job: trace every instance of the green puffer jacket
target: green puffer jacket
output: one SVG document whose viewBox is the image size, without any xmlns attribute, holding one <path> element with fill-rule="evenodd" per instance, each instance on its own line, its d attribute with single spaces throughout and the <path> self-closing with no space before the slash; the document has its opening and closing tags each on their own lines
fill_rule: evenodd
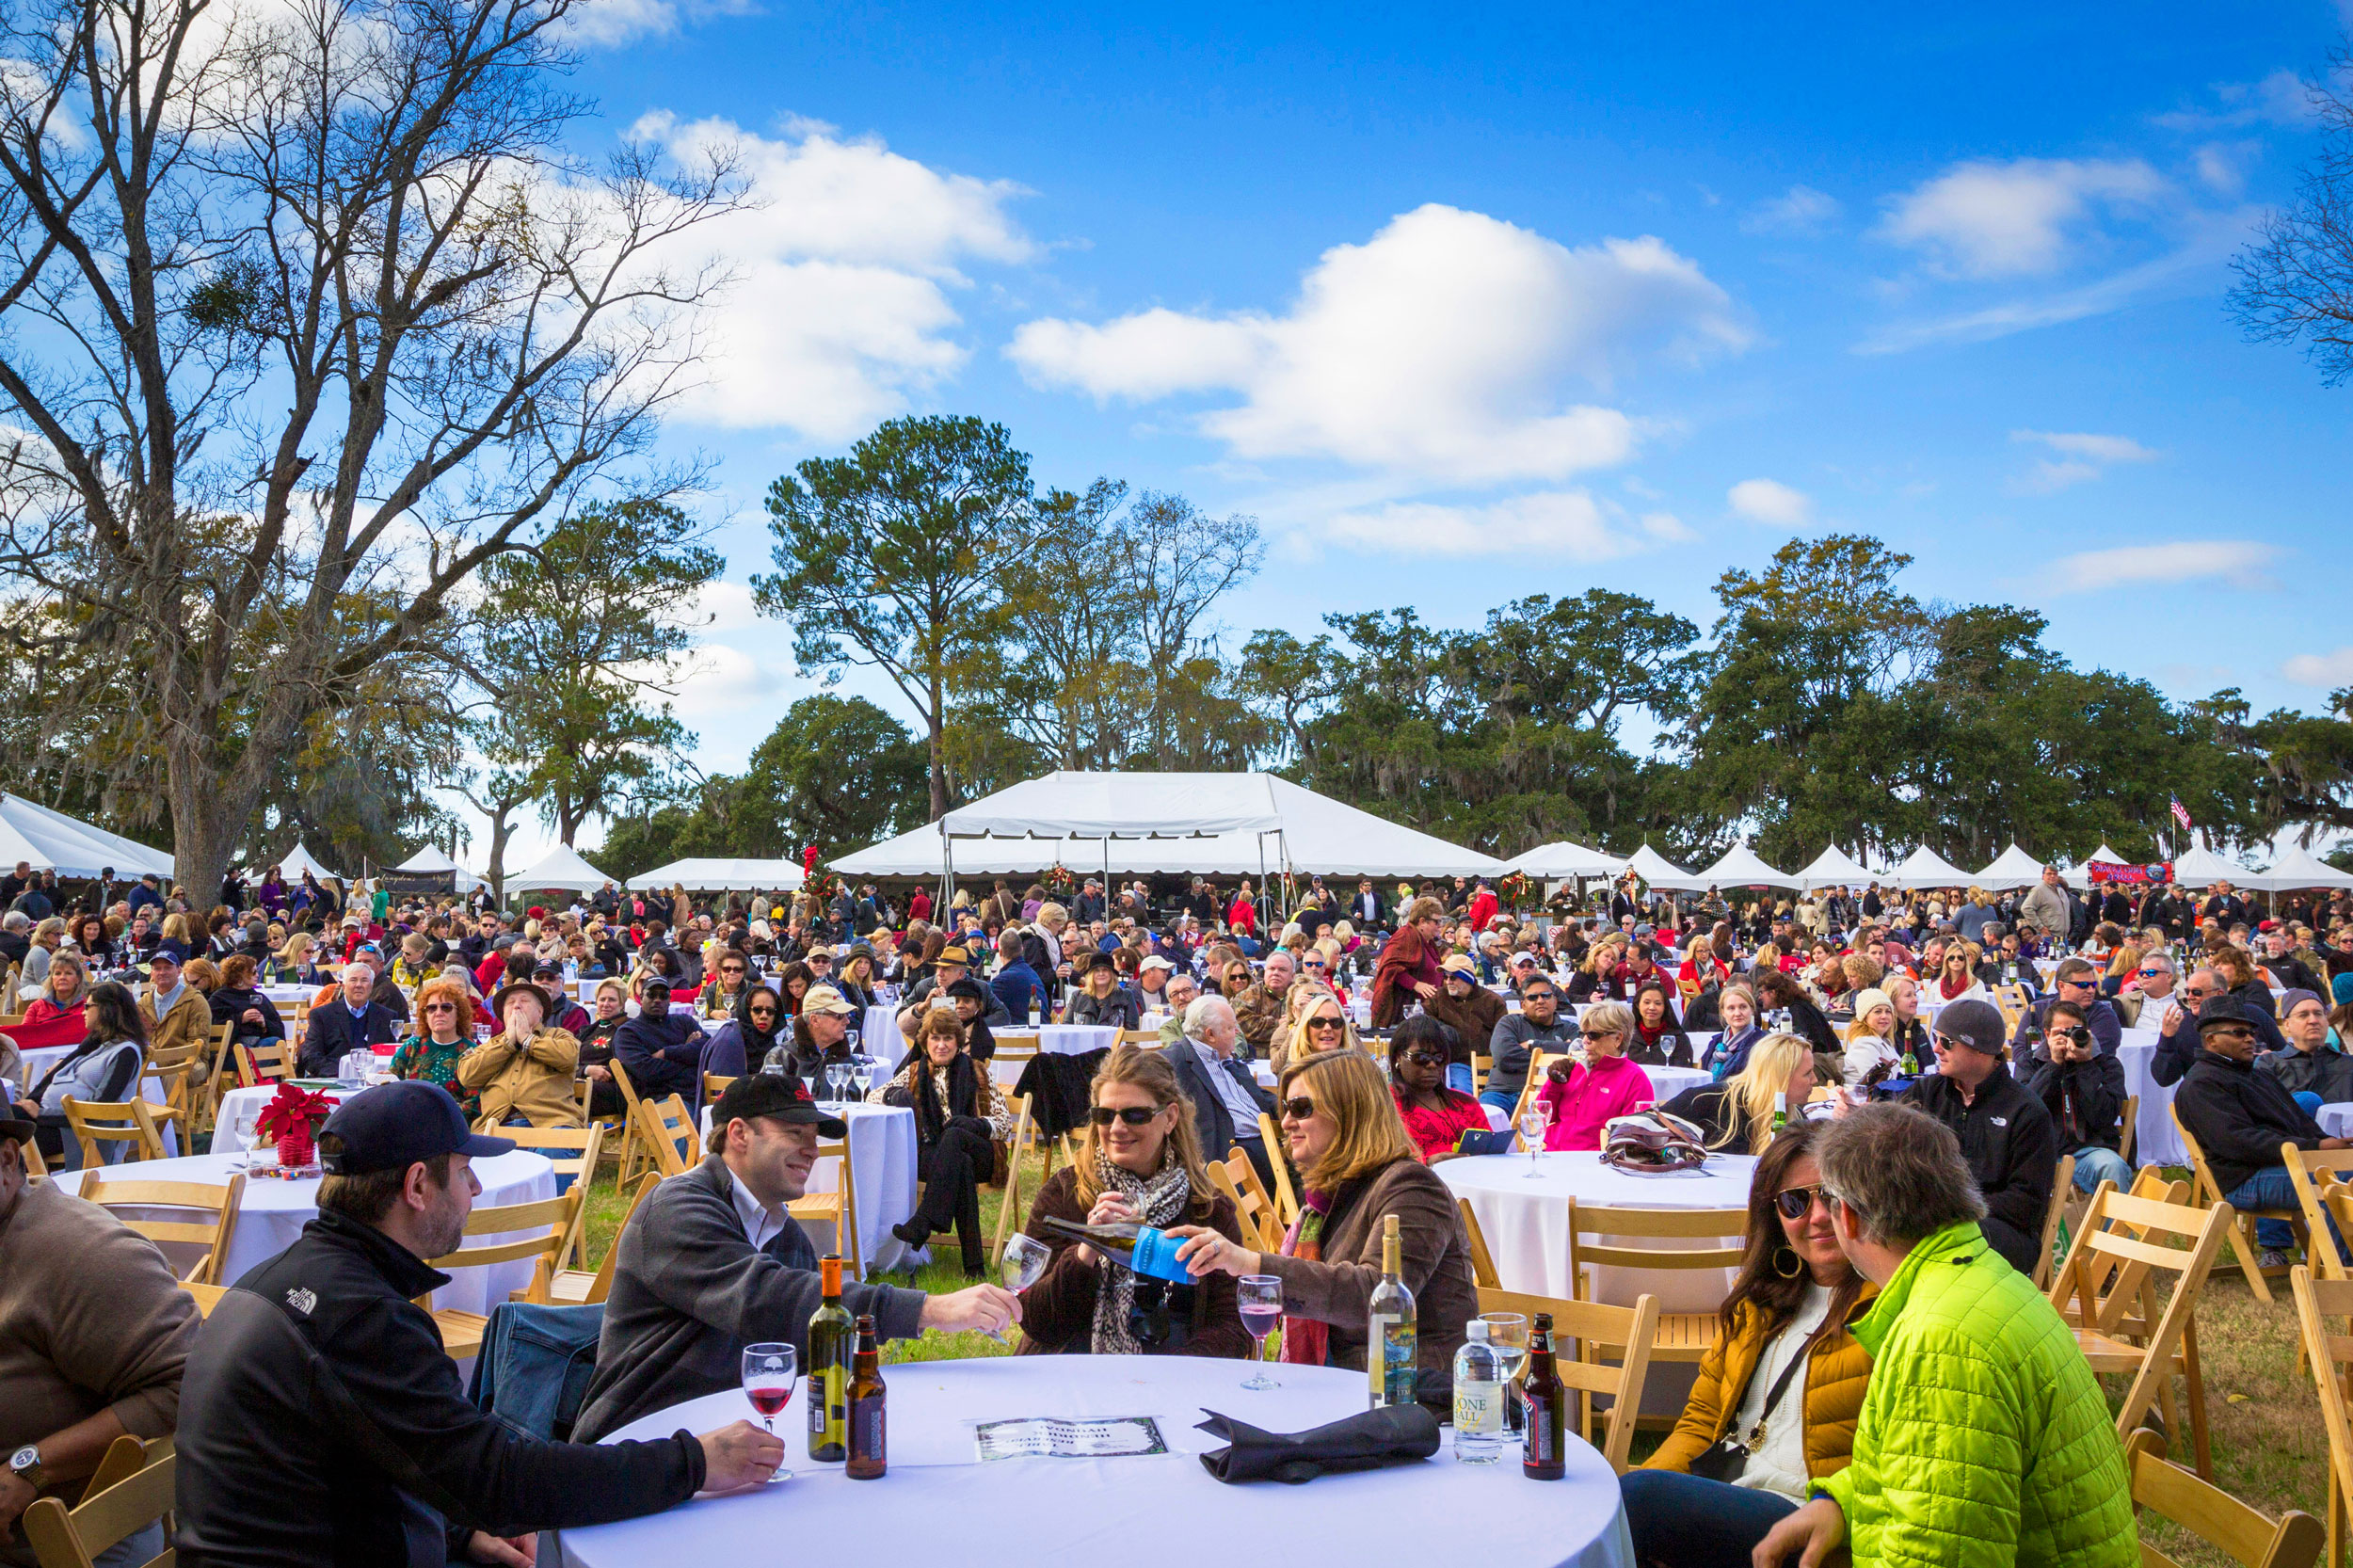
<svg viewBox="0 0 2353 1568">
<path fill-rule="evenodd" d="M 1977 1224 L 1965 1222 L 1919 1241 L 1852 1333 L 1872 1356 L 1873 1371 L 1854 1435 L 1852 1464 L 1817 1485 L 1844 1511 L 1854 1568 L 1903 1563 L 1952 1568 L 2137 1568 L 2141 1561 L 2123 1457 L 2100 1387 L 2066 1325 L 2029 1281 L 1991 1251 Z"/>
</svg>

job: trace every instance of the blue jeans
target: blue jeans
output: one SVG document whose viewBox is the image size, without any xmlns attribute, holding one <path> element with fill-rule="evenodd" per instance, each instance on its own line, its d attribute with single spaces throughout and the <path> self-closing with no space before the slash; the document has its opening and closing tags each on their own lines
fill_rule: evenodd
<svg viewBox="0 0 2353 1568">
<path fill-rule="evenodd" d="M 1508 1114 L 1514 1111 L 1520 1096 L 1514 1093 L 1488 1090 L 1478 1096 L 1482 1104 L 1498 1108 Z"/>
<path fill-rule="evenodd" d="M 2078 1191 L 2089 1194 L 2104 1180 L 2112 1182 L 2119 1192 L 2128 1192 L 2134 1181 L 2134 1171 L 2117 1151 L 2099 1145 L 2091 1145 L 2074 1151 L 2073 1184 Z"/>
<path fill-rule="evenodd" d="M 1449 1064 L 1446 1070 L 1446 1082 L 1448 1087 L 1467 1095 L 1472 1093 L 1474 1088 L 1474 1078 L 1472 1066 L 1468 1064 Z"/>
<path fill-rule="evenodd" d="M 1753 1548 L 1779 1521 L 1796 1511 L 1798 1504 L 1777 1494 L 1663 1470 L 1635 1469 L 1619 1478 L 1637 1563 L 1673 1568 L 1709 1568 L 1747 1562 Z"/>
<path fill-rule="evenodd" d="M 2297 1209 L 2299 1201 L 2285 1166 L 2277 1166 L 2256 1172 L 2223 1198 L 2236 1209 L 2254 1208 Z M 2256 1223 L 2258 1244 L 2265 1249 L 2289 1250 L 2295 1246 L 2293 1227 L 2284 1220 L 2258 1219 Z M 2334 1216 L 2329 1216 L 2329 1225 L 2342 1256 L 2348 1256 L 2342 1234 L 2338 1234 Z"/>
</svg>

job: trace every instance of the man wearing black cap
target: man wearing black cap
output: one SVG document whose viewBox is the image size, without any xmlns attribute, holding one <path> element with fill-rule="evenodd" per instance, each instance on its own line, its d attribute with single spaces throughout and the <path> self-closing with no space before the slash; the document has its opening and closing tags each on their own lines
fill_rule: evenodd
<svg viewBox="0 0 2353 1568">
<path fill-rule="evenodd" d="M 660 1099 L 675 1092 L 690 1105 L 700 1104 L 700 1059 L 706 1037 L 698 1023 L 687 1012 L 671 1010 L 671 984 L 660 976 L 648 976 L 640 985 L 639 1013 L 620 1025 L 614 1035 L 614 1051 L 640 1096 Z"/>
<path fill-rule="evenodd" d="M 437 1083 L 383 1084 L 343 1104 L 322 1129 L 319 1213 L 293 1247 L 246 1274 L 213 1311 L 190 1354 L 180 1407 L 176 1508 L 180 1561 L 189 1564 L 436 1564 L 454 1560 L 528 1564 L 532 1532 L 636 1517 L 683 1502 L 699 1489 L 722 1490 L 765 1480 L 783 1458 L 782 1441 L 743 1420 L 709 1433 L 600 1447 L 534 1441 L 466 1400 L 430 1317 L 411 1301 L 450 1282 L 423 1260 L 455 1249 L 479 1187 L 469 1161 L 512 1149 L 510 1140 L 471 1134 L 457 1103 Z"/>
<path fill-rule="evenodd" d="M 808 1322 L 823 1297 L 818 1256 L 786 1206 L 805 1192 L 821 1138 L 842 1139 L 846 1125 L 820 1110 L 796 1076 L 756 1072 L 730 1081 L 712 1109 L 707 1158 L 693 1172 L 662 1183 L 638 1208 L 618 1239 L 616 1272 L 605 1305 L 596 1368 L 574 1437 L 588 1444 L 650 1412 L 739 1384 L 743 1347 L 751 1342 L 789 1340 L 806 1356 Z M 999 1330 L 1019 1319 L 1019 1300 L 998 1286 L 983 1284 L 943 1297 L 871 1283 L 845 1284 L 843 1302 L 853 1315 L 872 1315 L 882 1338 L 910 1337 L 930 1328 Z"/>
<path fill-rule="evenodd" d="M 2201 1052 L 2180 1082 L 2173 1108 L 2184 1128 L 2198 1142 L 2224 1201 L 2238 1208 L 2295 1209 L 2299 1201 L 2280 1152 L 2284 1143 L 2307 1151 L 2345 1149 L 2348 1140 L 2328 1136 L 2276 1076 L 2257 1071 L 2254 1064 L 2260 1035 L 2254 1008 L 2227 994 L 2207 1000 L 2197 1016 Z M 2294 1228 L 2285 1220 L 2257 1219 L 2262 1268 L 2284 1267 L 2294 1241 Z"/>
<path fill-rule="evenodd" d="M 1919 1078 L 1902 1097 L 1954 1131 L 1987 1206 L 1982 1231 L 1993 1249 L 2022 1273 L 2033 1274 L 2057 1171 L 2057 1134 L 2048 1112 L 2011 1075 L 2004 1061 L 2003 1018 L 1993 1004 L 1972 999 L 1948 1004 L 1935 1016 L 1933 1043 L 1940 1070 Z"/>
</svg>

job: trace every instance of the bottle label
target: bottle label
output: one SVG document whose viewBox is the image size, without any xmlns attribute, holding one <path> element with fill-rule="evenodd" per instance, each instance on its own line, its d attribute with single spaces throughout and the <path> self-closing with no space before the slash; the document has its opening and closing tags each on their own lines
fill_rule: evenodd
<svg viewBox="0 0 2353 1568">
<path fill-rule="evenodd" d="M 1558 1409 L 1550 1400 L 1523 1394 L 1523 1410 L 1525 1435 L 1524 1463 L 1534 1467 L 1561 1463 L 1561 1433 L 1557 1422 Z"/>
<path fill-rule="evenodd" d="M 851 1457 L 860 1460 L 882 1461 L 887 1458 L 886 1429 L 886 1400 L 879 1397 L 869 1397 L 858 1400 L 849 1414 Z"/>
<path fill-rule="evenodd" d="M 1453 1422 L 1458 1435 L 1499 1436 L 1503 1430 L 1503 1389 L 1501 1384 L 1458 1381 L 1454 1384 Z"/>
<path fill-rule="evenodd" d="M 1417 1352 L 1417 1327 L 1412 1321 L 1392 1317 L 1387 1320 L 1382 1336 L 1385 1381 L 1385 1403 L 1401 1407 L 1415 1403 Z"/>
<path fill-rule="evenodd" d="M 1367 1355 L 1370 1405 L 1376 1409 L 1387 1403 L 1387 1384 L 1386 1346 L 1391 1330 L 1399 1320 L 1394 1315 L 1374 1314 L 1369 1318 Z"/>
<path fill-rule="evenodd" d="M 809 1380 L 806 1397 L 811 1447 L 839 1444 L 844 1441 L 846 1423 L 846 1387 L 849 1370 L 838 1362 L 815 1369 Z"/>
</svg>

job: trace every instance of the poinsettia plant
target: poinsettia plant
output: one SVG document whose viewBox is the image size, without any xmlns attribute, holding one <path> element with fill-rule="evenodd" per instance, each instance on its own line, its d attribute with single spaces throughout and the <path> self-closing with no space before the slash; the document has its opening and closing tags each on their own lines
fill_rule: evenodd
<svg viewBox="0 0 2353 1568">
<path fill-rule="evenodd" d="M 282 1082 L 274 1097 L 263 1109 L 255 1122 L 256 1134 L 275 1141 L 280 1168 L 302 1168 L 314 1163 L 316 1132 L 335 1108 L 335 1102 L 325 1091 L 306 1090 L 291 1082 Z"/>
</svg>

